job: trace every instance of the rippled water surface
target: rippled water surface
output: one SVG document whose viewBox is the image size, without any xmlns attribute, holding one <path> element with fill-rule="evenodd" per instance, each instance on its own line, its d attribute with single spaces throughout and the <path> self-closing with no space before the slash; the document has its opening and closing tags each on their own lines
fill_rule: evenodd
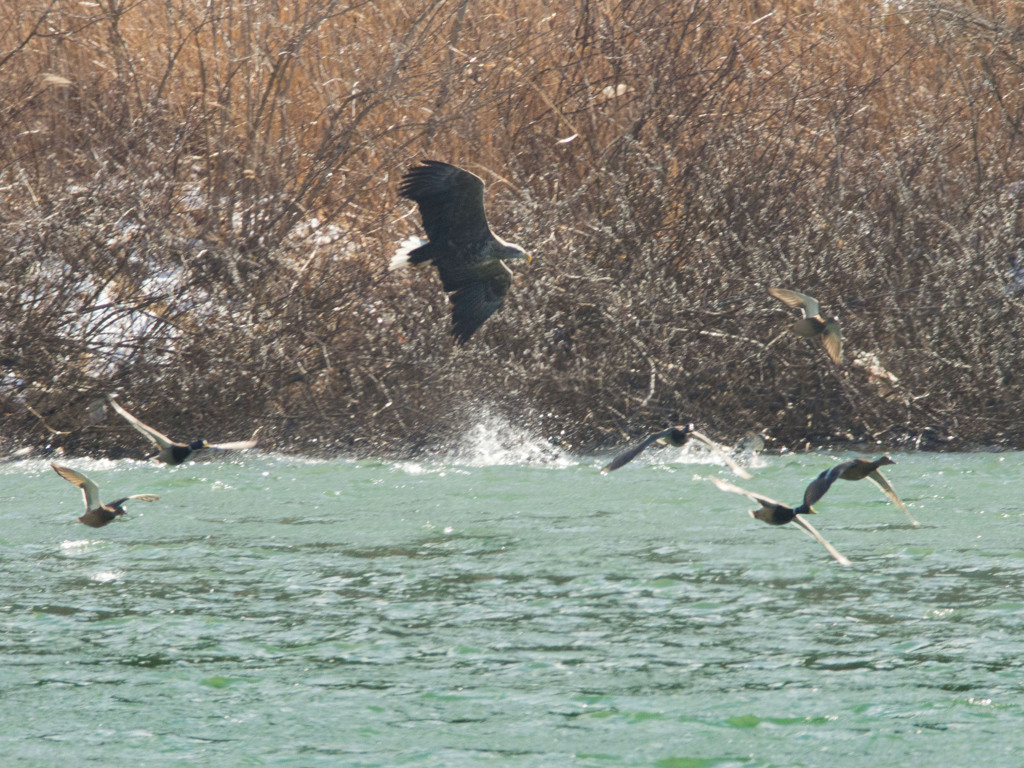
<svg viewBox="0 0 1024 768">
<path fill-rule="evenodd" d="M 667 448 L 604 477 L 597 470 L 607 457 L 542 461 L 504 456 L 432 463 L 320 462 L 256 454 L 171 468 L 130 461 L 67 460 L 99 483 L 104 500 L 139 492 L 160 493 L 159 502 L 129 505 L 129 519 L 94 531 L 77 523 L 81 495 L 40 460 L 0 465 L 0 649 L 0 751 L 5 765 L 32 766 L 481 766 L 886 766 L 1020 766 L 1024 757 L 1024 454 L 898 455 L 886 474 L 922 524 L 917 530 L 869 483 L 838 482 L 818 506 L 817 528 L 854 563 L 844 569 L 794 526 L 768 527 L 745 514 L 751 504 L 699 478 L 713 474 L 734 480 L 725 468 Z M 794 504 L 811 478 L 845 456 L 811 455 L 756 458 L 745 486 Z"/>
</svg>

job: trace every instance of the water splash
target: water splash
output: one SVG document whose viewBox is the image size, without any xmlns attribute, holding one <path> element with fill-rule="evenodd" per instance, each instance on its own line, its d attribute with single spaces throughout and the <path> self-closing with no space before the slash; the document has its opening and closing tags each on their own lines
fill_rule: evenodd
<svg viewBox="0 0 1024 768">
<path fill-rule="evenodd" d="M 513 424 L 504 417 L 494 414 L 484 414 L 453 447 L 446 460 L 470 466 L 543 465 L 562 467 L 574 466 L 580 462 L 558 445 L 557 439 L 541 437 L 520 425 Z"/>
<path fill-rule="evenodd" d="M 677 465 L 687 465 L 698 464 L 724 466 L 722 458 L 706 446 L 695 440 L 690 440 L 681 448 L 666 447 L 649 449 L 633 463 L 646 464 L 657 467 L 673 468 Z M 767 462 L 759 453 L 752 451 L 738 451 L 732 450 L 731 455 L 733 460 L 740 466 L 746 469 L 761 468 L 767 466 Z M 731 451 L 728 445 L 722 447 L 727 452 Z"/>
</svg>

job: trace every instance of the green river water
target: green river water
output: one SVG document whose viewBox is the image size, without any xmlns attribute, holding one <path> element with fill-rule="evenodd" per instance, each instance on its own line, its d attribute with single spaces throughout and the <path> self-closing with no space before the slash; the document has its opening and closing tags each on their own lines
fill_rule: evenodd
<svg viewBox="0 0 1024 768">
<path fill-rule="evenodd" d="M 794 526 L 770 527 L 748 517 L 749 501 L 717 490 L 705 477 L 714 474 L 795 505 L 810 479 L 846 455 L 816 454 L 754 457 L 748 482 L 696 451 L 664 448 L 604 477 L 597 471 L 607 457 L 555 457 L 539 445 L 491 450 L 481 443 L 446 458 L 416 463 L 321 461 L 253 453 L 172 468 L 136 461 L 64 460 L 99 483 L 104 501 L 129 493 L 158 492 L 159 502 L 129 504 L 129 519 L 95 530 L 76 523 L 82 496 L 39 459 L 0 465 L 0 762 L 7 766 L 502 766 L 698 768 L 744 766 L 1024 766 L 1024 453 L 899 454 L 885 472 L 922 526 L 916 529 L 868 482 L 838 482 L 818 505 L 814 524 L 854 565 L 844 569 Z"/>
</svg>

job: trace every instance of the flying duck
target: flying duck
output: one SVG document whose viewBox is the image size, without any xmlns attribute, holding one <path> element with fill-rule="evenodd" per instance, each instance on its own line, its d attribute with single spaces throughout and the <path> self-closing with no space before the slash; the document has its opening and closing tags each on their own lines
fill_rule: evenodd
<svg viewBox="0 0 1024 768">
<path fill-rule="evenodd" d="M 802 319 L 790 325 L 788 330 L 796 335 L 806 338 L 820 337 L 823 345 L 830 358 L 838 365 L 842 359 L 842 348 L 839 321 L 837 317 L 825 318 L 821 316 L 818 301 L 810 296 L 791 290 L 771 287 L 769 293 L 789 306 L 802 309 Z"/>
<path fill-rule="evenodd" d="M 630 462 L 654 442 L 664 446 L 682 447 L 690 438 L 694 438 L 703 443 L 719 456 L 734 473 L 744 479 L 751 479 L 751 475 L 743 469 L 716 443 L 695 429 L 693 423 L 682 426 L 675 426 L 649 435 L 636 445 L 617 456 L 600 471 L 607 473 L 615 470 Z"/>
<path fill-rule="evenodd" d="M 826 490 L 836 479 L 855 481 L 867 478 L 873 482 L 907 517 L 914 527 L 919 527 L 919 523 L 911 514 L 904 503 L 896 493 L 888 481 L 879 470 L 880 466 L 896 464 L 889 456 L 883 456 L 873 461 L 862 458 L 853 459 L 843 462 L 820 474 L 812 484 L 817 483 L 823 484 Z"/>
<path fill-rule="evenodd" d="M 105 504 L 101 504 L 98 486 L 81 473 L 70 468 L 51 463 L 52 468 L 63 478 L 81 489 L 83 493 L 86 511 L 83 515 L 77 518 L 79 522 L 94 528 L 103 527 L 125 513 L 122 505 L 127 501 L 133 499 L 149 502 L 157 500 L 160 496 L 153 494 L 138 494 L 127 496 Z"/>
<path fill-rule="evenodd" d="M 848 566 L 852 563 L 839 552 L 806 520 L 801 516 L 816 513 L 811 505 L 821 498 L 831 484 L 815 483 L 822 478 L 820 476 L 805 489 L 803 504 L 795 508 L 785 505 L 770 498 L 739 487 L 715 477 L 708 478 L 721 490 L 745 496 L 759 504 L 759 509 L 750 511 L 750 515 L 770 525 L 783 525 L 790 522 L 794 523 L 824 546 L 831 556 L 841 565 Z"/>
<path fill-rule="evenodd" d="M 158 451 L 153 457 L 164 463 L 171 465 L 178 465 L 189 459 L 193 453 L 202 450 L 244 450 L 256 447 L 255 432 L 251 440 L 216 444 L 211 444 L 202 439 L 187 443 L 180 443 L 172 440 L 164 434 L 142 422 L 118 404 L 113 397 L 109 397 L 108 401 L 115 411 L 123 417 L 138 431 L 157 447 Z"/>
</svg>

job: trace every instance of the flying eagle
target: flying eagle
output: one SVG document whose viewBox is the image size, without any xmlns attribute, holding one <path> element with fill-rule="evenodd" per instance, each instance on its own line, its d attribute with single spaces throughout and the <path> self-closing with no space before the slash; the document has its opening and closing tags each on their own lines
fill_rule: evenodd
<svg viewBox="0 0 1024 768">
<path fill-rule="evenodd" d="M 503 304 L 512 281 L 512 273 L 502 259 L 531 259 L 521 247 L 507 242 L 492 233 L 486 220 L 482 180 L 470 172 L 440 161 L 428 160 L 410 169 L 403 177 L 399 189 L 400 196 L 414 201 L 418 206 L 428 241 L 413 237 L 406 241 L 392 259 L 390 269 L 432 262 L 437 268 L 452 306 L 452 334 L 459 345 L 465 344 L 476 330 Z"/>
</svg>

